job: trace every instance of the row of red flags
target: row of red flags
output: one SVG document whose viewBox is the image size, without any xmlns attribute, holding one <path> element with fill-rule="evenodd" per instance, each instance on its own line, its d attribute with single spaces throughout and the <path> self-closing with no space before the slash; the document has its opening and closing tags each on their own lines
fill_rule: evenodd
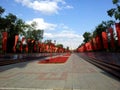
<svg viewBox="0 0 120 90">
<path fill-rule="evenodd" d="M 31 39 L 26 40 L 27 41 L 27 45 L 26 43 L 25 48 L 23 48 L 23 42 L 25 41 L 25 38 L 23 37 L 20 43 L 19 50 L 21 53 L 23 50 L 24 49 L 27 53 L 29 50 L 29 46 L 28 43 L 32 43 L 33 44 L 34 43 L 33 50 L 31 50 L 29 51 L 40 52 L 69 52 L 69 51 L 61 47 L 56 47 L 53 43 L 49 43 L 49 44 L 37 42 L 37 45 L 35 42 L 34 44 L 35 40 L 31 40 Z M 3 32 L 2 35 L 3 39 L 2 37 L 2 49 L 5 53 L 7 50 L 7 41 L 8 33 L 7 32 Z M 19 36 L 17 35 L 15 35 L 14 45 L 13 48 L 13 52 L 16 52 L 16 46 L 18 42 Z"/>
<path fill-rule="evenodd" d="M 108 49 L 108 36 L 106 32 L 102 32 L 102 40 L 101 40 L 99 35 L 98 35 L 94 38 L 80 47 L 77 49 L 78 52 L 91 51 L 95 50 Z M 110 46 L 111 48 L 115 48 L 115 43 L 113 31 L 113 28 L 109 28 L 108 30 L 110 34 Z M 115 23 L 116 33 L 117 31 L 118 43 L 119 48 L 120 46 L 120 23 Z"/>
</svg>

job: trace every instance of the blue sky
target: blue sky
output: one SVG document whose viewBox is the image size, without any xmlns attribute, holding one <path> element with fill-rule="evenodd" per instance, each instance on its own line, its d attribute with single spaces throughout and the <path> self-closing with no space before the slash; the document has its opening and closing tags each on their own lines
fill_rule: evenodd
<svg viewBox="0 0 120 90">
<path fill-rule="evenodd" d="M 51 39 L 54 41 L 55 39 L 57 44 L 62 43 L 65 47 L 69 45 L 70 49 L 74 49 L 78 47 L 82 42 L 83 41 L 83 37 L 82 36 L 84 32 L 92 32 L 98 24 L 99 24 L 103 21 L 112 20 L 110 19 L 113 19 L 108 16 L 106 11 L 114 7 L 113 3 L 112 5 L 112 0 L 0 0 L 0 7 L 1 5 L 4 9 L 5 7 L 5 14 L 12 13 L 16 15 L 19 18 L 23 19 L 26 23 L 30 24 L 31 22 L 36 21 L 37 23 L 37 28 L 42 29 L 44 29 L 44 38 L 43 42 L 46 39 Z"/>
</svg>

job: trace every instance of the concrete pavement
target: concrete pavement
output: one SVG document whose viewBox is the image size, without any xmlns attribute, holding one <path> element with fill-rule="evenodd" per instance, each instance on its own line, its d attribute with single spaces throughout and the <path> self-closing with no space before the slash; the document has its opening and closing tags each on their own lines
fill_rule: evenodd
<svg viewBox="0 0 120 90">
<path fill-rule="evenodd" d="M 72 54 L 69 58 L 67 62 L 62 64 L 40 64 L 38 63 L 40 59 L 38 60 L 27 62 L 19 63 L 0 67 L 0 90 L 6 90 L 4 89 L 13 90 L 53 90 L 120 90 L 120 82 L 118 79 L 106 72 L 87 62 L 76 54 Z"/>
</svg>

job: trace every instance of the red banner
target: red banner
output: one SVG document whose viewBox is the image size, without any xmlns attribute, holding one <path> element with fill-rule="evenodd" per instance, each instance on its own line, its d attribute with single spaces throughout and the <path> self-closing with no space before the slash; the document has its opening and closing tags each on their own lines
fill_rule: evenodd
<svg viewBox="0 0 120 90">
<path fill-rule="evenodd" d="M 27 39 L 27 42 L 30 43 L 30 40 L 32 39 Z"/>
<path fill-rule="evenodd" d="M 116 29 L 118 40 L 118 44 L 120 47 L 120 23 L 115 23 Z"/>
<path fill-rule="evenodd" d="M 101 49 L 101 44 L 100 37 L 98 35 L 95 37 L 96 45 L 96 49 L 99 50 Z"/>
<path fill-rule="evenodd" d="M 35 44 L 34 46 L 34 50 L 36 53 L 37 48 Z"/>
<path fill-rule="evenodd" d="M 113 28 L 110 28 L 108 29 L 110 34 L 110 40 L 111 38 L 110 43 L 112 48 L 116 47 L 115 46 L 114 42 L 113 29 Z"/>
<path fill-rule="evenodd" d="M 34 43 L 35 41 L 36 40 L 32 40 L 31 43 Z"/>
<path fill-rule="evenodd" d="M 104 48 L 105 49 L 109 48 L 108 47 L 108 40 L 107 33 L 106 32 L 102 32 L 102 36 Z"/>
<path fill-rule="evenodd" d="M 19 36 L 17 35 L 15 35 L 15 40 L 13 48 L 13 51 L 16 52 L 16 45 L 18 41 Z"/>
<path fill-rule="evenodd" d="M 25 42 L 25 37 L 22 37 L 22 41 L 21 41 L 23 45 L 24 40 Z"/>
<path fill-rule="evenodd" d="M 50 45 L 46 44 L 46 48 L 45 46 L 47 52 L 49 52 L 49 46 Z"/>
<path fill-rule="evenodd" d="M 85 44 L 86 50 L 87 51 L 92 51 L 92 46 L 90 42 L 88 42 Z"/>
<path fill-rule="evenodd" d="M 25 49 L 28 54 L 28 46 L 27 44 Z"/>
<path fill-rule="evenodd" d="M 93 46 L 93 50 L 97 50 L 97 46 L 95 38 L 92 39 Z"/>
<path fill-rule="evenodd" d="M 83 48 L 84 53 L 86 51 L 86 47 L 84 43 Z"/>
<path fill-rule="evenodd" d="M 8 33 L 6 32 L 2 32 L 2 50 L 6 52 L 7 48 L 7 39 Z"/>
</svg>

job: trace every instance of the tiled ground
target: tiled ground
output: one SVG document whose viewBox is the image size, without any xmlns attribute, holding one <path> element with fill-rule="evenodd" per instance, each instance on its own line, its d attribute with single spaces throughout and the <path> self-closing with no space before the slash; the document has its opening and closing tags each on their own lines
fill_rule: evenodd
<svg viewBox="0 0 120 90">
<path fill-rule="evenodd" d="M 28 62 L 26 62 L 15 64 L 5 66 L 1 66 L 0 69 L 0 90 L 8 89 L 11 90 L 38 90 L 36 89 L 45 90 L 120 90 L 120 81 L 116 78 L 91 64 L 87 62 L 75 54 L 72 54 L 69 59 L 66 63 L 58 64 L 38 64 L 39 60 Z"/>
</svg>

